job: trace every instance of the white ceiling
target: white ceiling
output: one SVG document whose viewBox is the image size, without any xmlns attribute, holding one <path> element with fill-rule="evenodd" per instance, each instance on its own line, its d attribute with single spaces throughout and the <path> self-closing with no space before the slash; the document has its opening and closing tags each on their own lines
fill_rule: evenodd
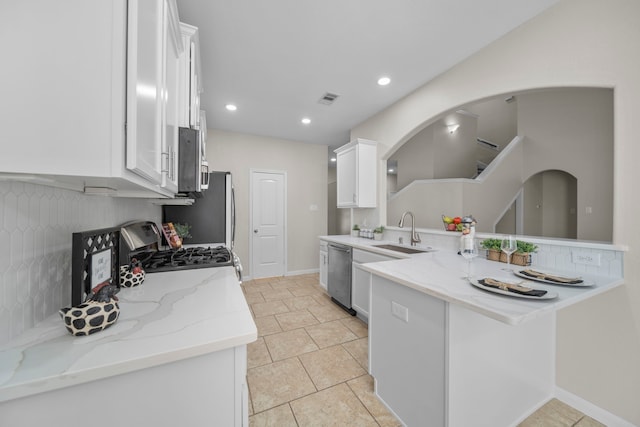
<svg viewBox="0 0 640 427">
<path fill-rule="evenodd" d="M 462 60 L 557 2 L 559 0 L 315 0 L 177 0 L 181 22 L 199 26 L 204 90 L 201 107 L 207 112 L 208 127 L 224 130 L 327 145 L 336 147 L 348 142 L 350 129 L 414 90 Z M 339 98 L 330 107 L 317 102 L 327 92 L 338 94 Z M 384 75 L 392 78 L 391 84 L 385 87 L 377 86 L 377 79 Z M 239 109 L 232 113 L 224 109 L 226 103 L 235 103 Z M 307 116 L 313 121 L 307 126 L 299 121 Z"/>
</svg>

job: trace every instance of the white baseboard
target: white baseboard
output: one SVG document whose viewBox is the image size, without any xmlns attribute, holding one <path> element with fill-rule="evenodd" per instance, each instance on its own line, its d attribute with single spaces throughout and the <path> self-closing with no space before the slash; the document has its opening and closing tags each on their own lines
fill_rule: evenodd
<svg viewBox="0 0 640 427">
<path fill-rule="evenodd" d="M 319 268 L 315 268 L 317 269 L 300 270 L 294 271 L 290 271 L 285 274 L 285 276 L 292 276 L 308 274 L 317 273 L 319 272 Z"/>
<path fill-rule="evenodd" d="M 541 400 L 541 401 L 531 407 L 526 413 L 522 415 L 514 422 L 507 427 L 516 427 L 518 426 L 530 416 L 538 410 L 554 397 L 553 395 L 549 395 Z"/>
<path fill-rule="evenodd" d="M 319 273 L 319 269 L 311 269 L 307 270 L 303 270 L 291 271 L 285 273 L 285 277 L 309 274 Z M 243 281 L 251 281 L 253 277 L 249 276 L 245 276 L 247 275 L 243 276 Z"/>
<path fill-rule="evenodd" d="M 613 414 L 582 398 L 561 388 L 556 386 L 555 389 L 555 397 L 559 400 L 582 412 L 586 415 L 610 427 L 639 427 Z"/>
</svg>

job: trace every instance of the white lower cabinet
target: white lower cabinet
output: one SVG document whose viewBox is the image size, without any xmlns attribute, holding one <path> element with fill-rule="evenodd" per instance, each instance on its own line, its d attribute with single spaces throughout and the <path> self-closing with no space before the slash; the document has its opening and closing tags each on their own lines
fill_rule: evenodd
<svg viewBox="0 0 640 427">
<path fill-rule="evenodd" d="M 369 315 L 370 300 L 371 294 L 371 274 L 360 267 L 362 264 L 374 262 L 386 261 L 396 259 L 391 257 L 354 248 L 352 254 L 352 307 L 357 313 L 358 317 L 365 321 L 368 321 Z"/>
<path fill-rule="evenodd" d="M 357 313 L 358 317 L 367 322 L 369 317 L 371 278 L 371 274 L 360 267 L 360 264 L 354 263 L 352 265 L 352 307 Z"/>
<path fill-rule="evenodd" d="M 327 242 L 320 240 L 319 263 L 319 283 L 326 291 L 327 287 L 328 265 L 328 255 Z"/>
<path fill-rule="evenodd" d="M 445 302 L 373 274 L 372 281 L 371 317 L 369 326 L 370 356 L 369 370 L 375 379 L 377 394 L 384 402 L 408 426 L 445 426 Z"/>
<path fill-rule="evenodd" d="M 235 347 L 102 379 L 0 403 L 0 412 L 3 426 L 45 426 L 80 425 L 85 424 L 94 427 L 111 427 L 119 423 L 126 425 L 170 426 L 217 426 L 248 427 L 248 397 L 246 380 L 247 366 L 246 344 Z M 107 413 L 98 414 L 73 410 L 73 403 L 85 401 L 89 395 L 94 402 L 108 402 L 117 401 L 117 417 L 111 416 Z"/>
<path fill-rule="evenodd" d="M 507 324 L 453 303 L 445 301 L 374 274 L 371 280 L 372 292 L 369 325 L 369 370 L 374 379 L 375 392 L 406 426 L 465 427 L 471 426 L 490 427 L 517 425 L 541 403 L 553 397 L 555 374 L 555 312 L 552 310 L 517 325 Z"/>
</svg>

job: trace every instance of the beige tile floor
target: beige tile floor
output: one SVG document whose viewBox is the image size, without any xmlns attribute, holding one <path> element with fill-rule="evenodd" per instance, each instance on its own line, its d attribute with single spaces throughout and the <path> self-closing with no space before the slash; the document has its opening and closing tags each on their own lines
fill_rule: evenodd
<svg viewBox="0 0 640 427">
<path fill-rule="evenodd" d="M 317 274 L 260 279 L 243 283 L 243 289 L 258 329 L 258 340 L 248 346 L 249 421 L 251 427 L 364 426 L 401 426 L 399 422 L 373 394 L 373 380 L 368 374 L 368 332 L 366 324 L 337 307 L 319 285 Z M 602 427 L 603 425 L 559 401 L 554 399 L 524 421 L 520 427 Z"/>
</svg>

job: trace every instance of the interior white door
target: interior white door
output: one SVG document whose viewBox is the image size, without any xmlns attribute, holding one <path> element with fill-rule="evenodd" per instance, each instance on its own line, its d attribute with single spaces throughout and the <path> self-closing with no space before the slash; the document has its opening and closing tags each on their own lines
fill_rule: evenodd
<svg viewBox="0 0 640 427">
<path fill-rule="evenodd" d="M 264 172 L 252 171 L 251 175 L 251 233 L 252 237 L 251 264 L 251 276 L 255 278 L 281 276 L 285 275 L 285 209 L 286 201 L 285 197 L 286 177 L 285 172 Z"/>
</svg>

